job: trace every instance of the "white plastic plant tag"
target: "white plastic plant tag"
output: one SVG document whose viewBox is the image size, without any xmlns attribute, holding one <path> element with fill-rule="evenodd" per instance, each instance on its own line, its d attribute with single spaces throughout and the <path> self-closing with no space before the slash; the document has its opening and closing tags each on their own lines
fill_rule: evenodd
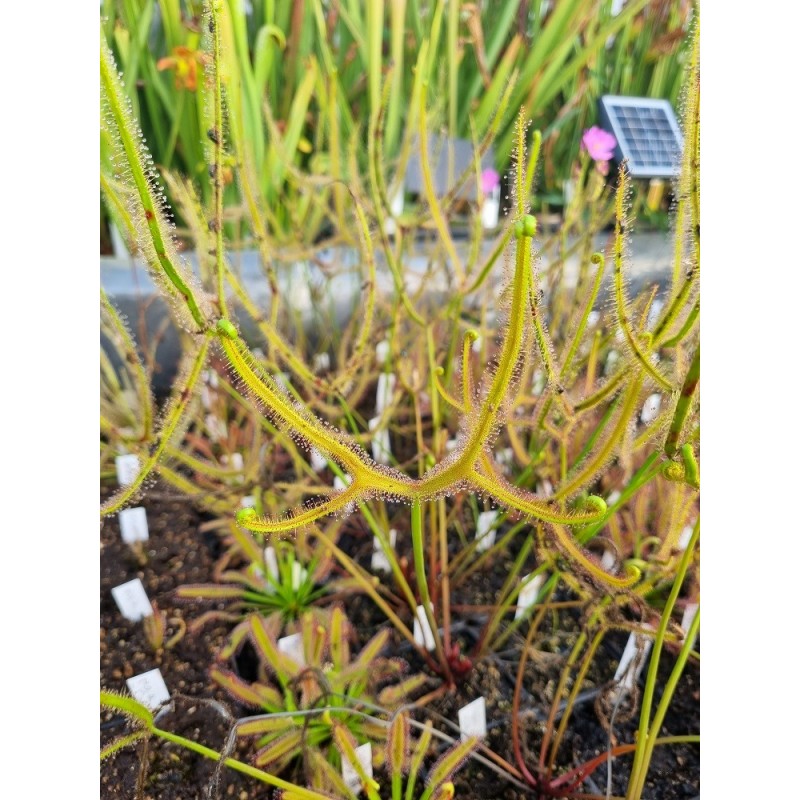
<svg viewBox="0 0 800 800">
<path fill-rule="evenodd" d="M 299 562 L 295 561 L 292 564 L 292 590 L 297 591 L 306 579 L 308 575 L 307 571 Z"/>
<path fill-rule="evenodd" d="M 124 454 L 116 457 L 115 461 L 117 481 L 120 486 L 126 486 L 131 484 L 138 475 L 140 470 L 138 457 L 134 454 Z"/>
<path fill-rule="evenodd" d="M 532 387 L 531 391 L 534 396 L 539 396 L 544 389 L 546 381 L 546 376 L 542 370 L 537 369 L 534 373 L 532 383 Z"/>
<path fill-rule="evenodd" d="M 587 326 L 594 327 L 599 321 L 601 316 L 599 311 L 591 310 L 587 316 Z"/>
<path fill-rule="evenodd" d="M 619 684 L 619 690 L 626 692 L 632 690 L 644 666 L 652 646 L 652 638 L 643 634 L 631 633 L 627 642 L 613 680 Z"/>
<path fill-rule="evenodd" d="M 327 467 L 327 460 L 320 451 L 312 447 L 310 451 L 310 462 L 312 467 L 316 472 L 320 472 Z"/>
<path fill-rule="evenodd" d="M 606 549 L 603 553 L 601 558 L 600 563 L 601 568 L 607 572 L 610 572 L 614 567 L 616 563 L 616 557 L 614 553 L 611 549 Z"/>
<path fill-rule="evenodd" d="M 435 650 L 435 638 L 423 606 L 419 604 L 416 609 L 413 630 L 414 639 L 416 643 L 422 645 L 429 651 Z M 434 608 L 430 605 L 431 613 Z"/>
<path fill-rule="evenodd" d="M 686 605 L 682 618 L 681 625 L 682 630 L 687 633 L 696 615 L 699 608 L 699 603 L 690 603 Z"/>
<path fill-rule="evenodd" d="M 678 545 L 679 549 L 683 551 L 687 548 L 692 535 L 694 525 L 687 525 L 683 529 L 679 538 Z"/>
<path fill-rule="evenodd" d="M 606 502 L 608 507 L 610 507 L 617 503 L 621 496 L 620 491 L 614 490 L 609 494 Z"/>
<path fill-rule="evenodd" d="M 378 364 L 383 365 L 386 361 L 390 352 L 390 345 L 387 340 L 383 340 L 376 345 L 375 351 Z"/>
<path fill-rule="evenodd" d="M 496 536 L 496 527 L 494 527 L 498 516 L 498 510 L 482 512 L 478 515 L 475 538 L 477 543 L 476 548 L 478 552 L 483 552 L 492 547 L 495 542 Z"/>
<path fill-rule="evenodd" d="M 280 582 L 280 575 L 276 552 L 274 546 L 266 546 L 264 549 L 264 560 L 268 575 L 273 578 L 276 582 Z"/>
<path fill-rule="evenodd" d="M 342 776 L 345 783 L 351 791 L 357 795 L 361 793 L 363 787 L 361 779 L 355 768 L 346 757 L 342 757 Z M 371 743 L 368 742 L 355 748 L 355 754 L 363 771 L 367 777 L 372 778 L 373 774 Z"/>
<path fill-rule="evenodd" d="M 391 565 L 378 537 L 373 537 L 374 542 L 371 563 L 371 567 L 373 571 L 378 571 L 389 572 L 391 569 Z M 389 541 L 390 547 L 394 550 L 396 546 L 397 532 L 394 528 L 389 530 Z"/>
<path fill-rule="evenodd" d="M 529 574 L 522 579 L 523 586 L 519 593 L 517 600 L 517 607 L 515 613 L 515 620 L 525 616 L 529 608 L 534 605 L 547 576 L 543 574 L 538 575 L 531 579 Z"/>
<path fill-rule="evenodd" d="M 154 669 L 127 679 L 126 685 L 134 698 L 151 710 L 170 700 L 170 695 L 159 668 Z"/>
<path fill-rule="evenodd" d="M 242 471 L 244 467 L 244 460 L 242 454 L 238 452 L 234 452 L 230 458 L 230 465 L 232 469 L 238 472 Z"/>
<path fill-rule="evenodd" d="M 208 428 L 209 437 L 212 441 L 216 442 L 227 436 L 227 432 L 225 424 L 219 418 L 212 414 L 208 414 L 205 419 L 207 430 Z"/>
<path fill-rule="evenodd" d="M 149 533 L 146 512 L 143 506 L 122 510 L 119 515 L 121 537 L 124 543 L 130 545 L 137 541 L 147 541 L 149 538 Z"/>
<path fill-rule="evenodd" d="M 339 476 L 335 476 L 333 484 L 335 489 L 341 491 L 348 487 L 352 481 L 352 479 L 349 475 L 345 475 L 345 480 L 342 480 Z M 347 514 L 351 514 L 356 505 L 352 502 L 346 505 L 344 511 Z"/>
<path fill-rule="evenodd" d="M 380 464 L 388 465 L 391 460 L 391 447 L 390 443 L 389 432 L 387 428 L 379 428 L 382 419 L 379 416 L 368 421 L 369 430 L 374 433 L 371 442 L 372 455 L 375 461 Z"/>
<path fill-rule="evenodd" d="M 381 373 L 378 377 L 375 414 L 378 416 L 382 415 L 384 411 L 391 403 L 396 383 L 396 376 L 392 373 Z"/>
<path fill-rule="evenodd" d="M 485 698 L 482 696 L 461 708 L 458 712 L 459 726 L 461 734 L 461 740 L 465 741 L 471 737 L 485 738 L 487 733 L 486 716 L 486 707 Z"/>
<path fill-rule="evenodd" d="M 481 209 L 481 219 L 483 228 L 487 230 L 494 230 L 497 226 L 499 217 L 500 201 L 500 187 L 498 186 L 492 190 L 490 195 L 486 197 Z"/>
<path fill-rule="evenodd" d="M 138 622 L 144 617 L 153 615 L 153 609 L 140 578 L 136 578 L 111 589 L 111 593 L 123 617 L 132 622 Z"/>
<path fill-rule="evenodd" d="M 256 503 L 254 495 L 250 495 L 243 497 L 240 501 L 240 506 L 243 508 L 254 508 Z"/>
<path fill-rule="evenodd" d="M 447 440 L 445 443 L 445 452 L 449 453 L 453 452 L 459 445 L 459 441 L 457 437 Z"/>
<path fill-rule="evenodd" d="M 661 395 L 657 393 L 650 395 L 646 400 L 643 406 L 640 416 L 642 423 L 648 424 L 654 420 L 658 414 L 661 404 Z"/>
<path fill-rule="evenodd" d="M 315 353 L 313 360 L 314 372 L 322 372 L 327 371 L 330 367 L 330 355 L 326 352 Z"/>
<path fill-rule="evenodd" d="M 496 457 L 497 463 L 503 467 L 503 471 L 507 474 L 510 474 L 512 466 L 514 462 L 514 454 L 513 449 L 509 447 L 501 450 L 496 453 Z"/>
<path fill-rule="evenodd" d="M 611 349 L 607 356 L 604 368 L 604 375 L 608 376 L 613 373 L 620 358 L 619 353 L 615 350 Z"/>
<path fill-rule="evenodd" d="M 286 655 L 296 663 L 301 666 L 306 666 L 305 656 L 302 635 L 301 633 L 296 633 L 291 635 L 278 639 L 277 644 L 278 650 Z"/>
</svg>

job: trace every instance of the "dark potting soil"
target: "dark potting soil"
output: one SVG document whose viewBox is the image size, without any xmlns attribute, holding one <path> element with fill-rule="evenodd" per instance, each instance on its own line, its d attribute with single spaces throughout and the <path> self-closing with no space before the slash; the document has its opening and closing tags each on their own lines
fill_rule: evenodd
<svg viewBox="0 0 800 800">
<path fill-rule="evenodd" d="M 140 502 L 147 510 L 150 537 L 138 555 L 121 541 L 117 517 L 107 519 L 101 528 L 100 667 L 102 688 L 127 693 L 125 679 L 158 667 L 175 702 L 159 718 L 159 725 L 218 751 L 223 749 L 235 718 L 251 714 L 208 678 L 208 673 L 233 624 L 215 621 L 183 636 L 172 648 L 155 653 L 149 646 L 141 624 L 123 620 L 111 595 L 111 588 L 137 577 L 168 620 L 166 641 L 181 628 L 178 620 L 190 624 L 214 604 L 177 601 L 172 592 L 182 584 L 211 582 L 214 563 L 223 554 L 218 536 L 210 530 L 200 528 L 212 518 L 196 511 L 191 502 L 158 485 Z M 112 800 L 191 800 L 203 798 L 266 800 L 277 795 L 276 790 L 178 746 L 156 739 L 121 750 L 100 765 L 101 798 Z M 415 716 L 420 720 L 431 718 L 437 728 L 457 738 L 445 720 L 457 720 L 457 710 L 482 694 L 486 699 L 489 749 L 516 767 L 511 732 L 512 699 L 522 639 L 512 636 L 499 651 L 478 662 L 456 689 L 432 701 Z M 610 730 L 600 722 L 598 693 L 612 678 L 628 635 L 622 631 L 607 635 L 589 671 L 560 748 L 556 766 L 564 770 L 591 759 L 615 745 L 634 742 L 639 712 L 626 716 L 620 708 Z M 527 663 L 520 713 L 521 747 L 529 767 L 537 763 L 545 720 L 571 638 L 580 627 L 580 608 L 572 615 L 561 613 L 557 632 L 543 625 Z M 688 800 L 699 796 L 699 746 L 692 744 L 656 746 L 642 797 L 648 800 Z M 510 553 L 495 560 L 453 592 L 453 634 L 465 651 L 473 645 L 482 619 L 479 606 L 494 603 L 517 549 L 512 542 Z M 458 800 L 536 798 L 536 791 L 513 785 L 483 764 L 470 759 L 454 779 Z M 699 733 L 699 665 L 688 661 L 659 736 Z M 367 596 L 350 594 L 343 603 L 362 645 L 386 623 L 382 613 Z M 339 545 L 367 567 L 373 536 L 357 514 L 346 520 Z M 100 721 L 101 747 L 132 730 L 127 720 L 116 712 L 102 711 Z M 612 760 L 610 798 L 625 796 L 632 756 Z M 394 635 L 389 655 L 406 659 L 412 671 L 430 671 L 414 650 Z M 606 797 L 608 772 L 604 763 L 583 783 L 584 796 Z M 674 664 L 674 655 L 664 651 L 661 658 L 656 703 Z M 244 740 L 237 743 L 232 756 L 248 763 L 252 757 L 252 744 Z M 389 781 L 378 772 L 383 797 L 388 797 Z M 300 773 L 281 776 L 302 784 Z M 438 686 L 433 674 L 429 689 Z"/>
</svg>

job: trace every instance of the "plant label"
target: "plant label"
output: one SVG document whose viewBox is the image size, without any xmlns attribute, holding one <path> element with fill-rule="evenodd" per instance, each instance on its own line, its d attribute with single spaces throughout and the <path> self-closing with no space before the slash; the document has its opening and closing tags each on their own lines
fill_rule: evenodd
<svg viewBox="0 0 800 800">
<path fill-rule="evenodd" d="M 119 515 L 121 537 L 124 543 L 130 545 L 138 541 L 147 541 L 149 538 L 149 533 L 145 507 L 137 507 L 123 510 L 122 510 Z"/>
<path fill-rule="evenodd" d="M 320 472 L 327 467 L 327 460 L 320 451 L 312 447 L 310 451 L 310 462 L 312 467 L 316 472 Z"/>
<path fill-rule="evenodd" d="M 396 376 L 392 373 L 381 373 L 378 377 L 375 412 L 377 416 L 381 416 L 385 410 L 391 403 L 396 383 Z"/>
<path fill-rule="evenodd" d="M 357 795 L 361 794 L 362 788 L 362 782 L 356 769 L 344 755 L 342 758 L 342 776 L 345 783 L 351 791 Z M 368 742 L 355 748 L 355 754 L 358 760 L 360 766 L 367 777 L 372 778 L 373 774 L 371 743 Z"/>
<path fill-rule="evenodd" d="M 264 562 L 267 569 L 267 574 L 273 578 L 276 582 L 280 582 L 280 576 L 276 551 L 273 546 L 268 546 L 264 548 Z"/>
<path fill-rule="evenodd" d="M 240 506 L 243 508 L 254 508 L 256 504 L 255 497 L 251 495 L 244 497 L 240 500 Z"/>
<path fill-rule="evenodd" d="M 292 563 L 292 590 L 297 591 L 306 579 L 308 575 L 307 571 L 297 560 Z"/>
<path fill-rule="evenodd" d="M 681 622 L 681 627 L 684 633 L 688 632 L 699 608 L 699 603 L 690 603 L 686 605 Z"/>
<path fill-rule="evenodd" d="M 291 635 L 278 639 L 277 644 L 278 650 L 286 655 L 300 666 L 306 666 L 306 664 L 302 634 L 296 633 Z"/>
<path fill-rule="evenodd" d="M 594 327 L 599 321 L 601 316 L 599 311 L 591 310 L 587 316 L 587 327 Z"/>
<path fill-rule="evenodd" d="M 496 454 L 497 463 L 503 467 L 503 471 L 507 474 L 511 474 L 511 468 L 514 462 L 514 454 L 513 449 L 509 447 L 499 451 Z"/>
<path fill-rule="evenodd" d="M 227 436 L 227 432 L 225 424 L 217 417 L 213 414 L 208 414 L 205 419 L 206 425 L 210 439 L 214 442 L 216 442 Z"/>
<path fill-rule="evenodd" d="M 135 480 L 139 473 L 140 469 L 138 457 L 134 454 L 125 454 L 116 457 L 115 461 L 117 481 L 120 486 L 128 486 Z"/>
<path fill-rule="evenodd" d="M 482 696 L 461 708 L 458 712 L 459 726 L 461 733 L 461 740 L 464 741 L 474 736 L 485 739 L 487 731 L 485 698 Z"/>
<path fill-rule="evenodd" d="M 481 220 L 483 228 L 487 230 L 492 230 L 496 228 L 499 220 L 500 198 L 500 189 L 499 186 L 493 189 L 490 194 L 485 199 L 481 209 Z"/>
<path fill-rule="evenodd" d="M 609 548 L 604 551 L 601 559 L 600 564 L 601 568 L 609 573 L 616 563 L 616 557 L 613 551 Z"/>
<path fill-rule="evenodd" d="M 414 622 L 413 633 L 414 639 L 416 643 L 423 646 L 429 651 L 435 650 L 435 638 L 423 606 L 418 604 L 416 611 Z M 433 613 L 432 603 L 429 607 Z"/>
<path fill-rule="evenodd" d="M 459 440 L 457 436 L 456 438 L 448 439 L 445 443 L 445 450 L 448 454 L 452 452 L 457 449 L 459 445 Z"/>
<path fill-rule="evenodd" d="M 322 352 L 314 354 L 313 361 L 314 371 L 318 373 L 327 371 L 330 367 L 330 355 L 326 352 Z"/>
<path fill-rule="evenodd" d="M 390 353 L 390 344 L 386 339 L 377 344 L 375 349 L 376 355 L 376 359 L 379 365 L 383 365 L 386 361 Z"/>
<path fill-rule="evenodd" d="M 614 490 L 609 494 L 606 502 L 608 507 L 610 507 L 617 503 L 621 496 L 620 491 Z"/>
<path fill-rule="evenodd" d="M 627 642 L 614 677 L 614 681 L 619 684 L 619 691 L 628 692 L 632 690 L 643 668 L 652 645 L 652 638 L 646 635 L 638 633 L 631 633 Z"/>
<path fill-rule="evenodd" d="M 127 620 L 133 622 L 138 622 L 144 617 L 153 615 L 153 610 L 143 585 L 139 577 L 111 589 L 111 593 L 123 617 Z"/>
<path fill-rule="evenodd" d="M 374 542 L 371 563 L 371 567 L 373 571 L 378 571 L 389 572 L 391 569 L 391 565 L 378 537 L 373 537 Z M 397 531 L 394 529 L 389 530 L 389 541 L 390 547 L 394 550 L 396 546 Z"/>
<path fill-rule="evenodd" d="M 171 699 L 160 669 L 156 668 L 126 680 L 126 684 L 133 697 L 149 709 L 154 710 Z"/>
<path fill-rule="evenodd" d="M 661 404 L 661 395 L 656 393 L 649 396 L 644 403 L 640 416 L 641 422 L 644 424 L 648 424 L 654 420 L 658 414 Z"/>
<path fill-rule="evenodd" d="M 687 525 L 683 529 L 679 538 L 678 545 L 679 549 L 683 551 L 687 548 L 692 535 L 694 525 Z"/>
<path fill-rule="evenodd" d="M 609 352 L 607 356 L 604 368 L 604 375 L 607 376 L 613 373 L 620 359 L 620 355 L 617 351 L 612 349 Z"/>
<path fill-rule="evenodd" d="M 544 389 L 546 381 L 546 376 L 542 370 L 537 369 L 534 373 L 532 381 L 532 387 L 531 391 L 534 396 L 539 396 Z"/>
<path fill-rule="evenodd" d="M 522 579 L 522 586 L 517 599 L 517 607 L 515 613 L 515 619 L 519 619 L 525 616 L 529 610 L 535 603 L 546 578 L 546 574 L 541 574 L 531 578 L 530 574 Z"/>
<path fill-rule="evenodd" d="M 476 539 L 476 548 L 478 552 L 484 552 L 489 549 L 494 545 L 496 537 L 496 529 L 495 524 L 499 513 L 495 510 L 483 512 L 478 515 L 475 540 Z"/>
<path fill-rule="evenodd" d="M 380 464 L 388 465 L 391 460 L 391 448 L 389 436 L 389 432 L 387 428 L 379 428 L 382 419 L 379 416 L 368 421 L 369 430 L 374 433 L 371 442 L 372 455 L 375 461 Z"/>
<path fill-rule="evenodd" d="M 234 471 L 241 472 L 244 468 L 244 462 L 243 455 L 239 452 L 234 452 L 230 458 L 230 465 Z"/>
<path fill-rule="evenodd" d="M 340 491 L 344 490 L 352 482 L 352 478 L 348 475 L 345 475 L 345 480 L 336 475 L 334 478 L 334 488 Z M 348 514 L 352 513 L 355 507 L 355 503 L 351 502 L 345 506 L 344 513 Z"/>
</svg>

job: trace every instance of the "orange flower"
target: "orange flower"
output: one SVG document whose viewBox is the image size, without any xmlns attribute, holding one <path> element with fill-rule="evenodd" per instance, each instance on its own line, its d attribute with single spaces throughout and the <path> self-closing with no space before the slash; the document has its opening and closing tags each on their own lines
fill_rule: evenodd
<svg viewBox="0 0 800 800">
<path fill-rule="evenodd" d="M 175 89 L 186 89 L 190 91 L 197 91 L 197 64 L 201 61 L 202 54 L 198 51 L 192 50 L 183 46 L 178 46 L 173 49 L 171 56 L 160 59 L 157 63 L 157 70 L 162 71 L 166 69 L 175 69 Z"/>
</svg>

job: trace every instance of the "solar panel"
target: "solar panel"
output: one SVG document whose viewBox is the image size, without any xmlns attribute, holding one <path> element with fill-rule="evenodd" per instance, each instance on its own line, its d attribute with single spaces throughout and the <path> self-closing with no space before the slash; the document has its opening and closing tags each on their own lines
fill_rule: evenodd
<svg viewBox="0 0 800 800">
<path fill-rule="evenodd" d="M 632 177 L 643 178 L 672 177 L 679 172 L 683 139 L 680 128 L 671 105 L 668 100 L 606 95 L 599 100 L 599 114 L 601 127 L 613 134 L 618 142 L 613 156 L 618 162 L 627 159 L 629 173 Z"/>
</svg>

